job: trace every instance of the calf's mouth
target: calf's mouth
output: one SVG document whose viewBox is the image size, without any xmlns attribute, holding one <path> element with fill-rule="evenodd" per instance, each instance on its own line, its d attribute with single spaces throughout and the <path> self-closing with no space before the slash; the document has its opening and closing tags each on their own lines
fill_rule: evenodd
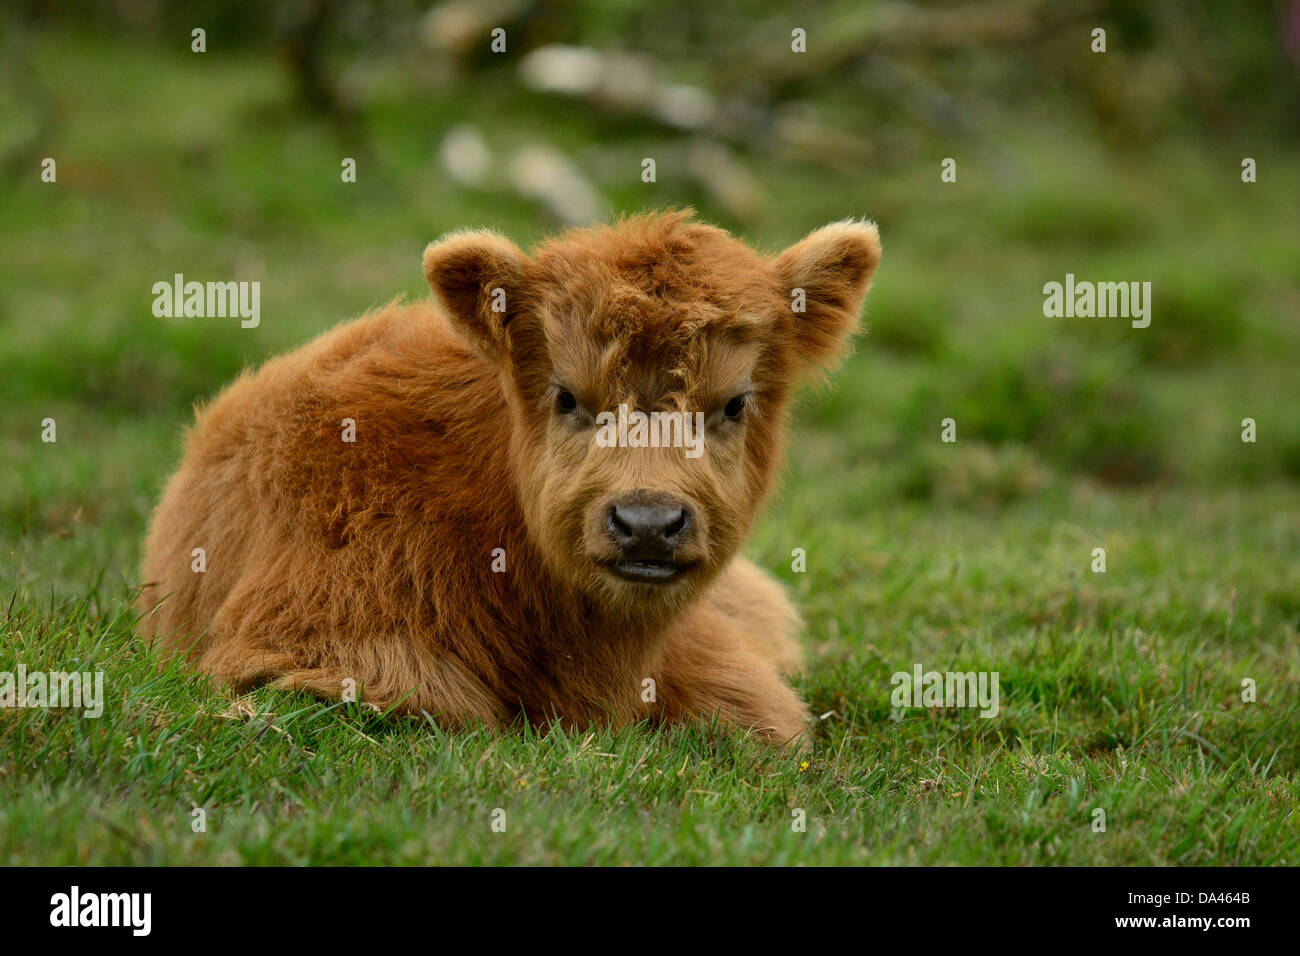
<svg viewBox="0 0 1300 956">
<path fill-rule="evenodd" d="M 621 578 L 639 583 L 654 584 L 664 584 L 685 576 L 694 565 L 693 563 L 647 558 L 624 558 L 610 564 L 608 568 Z"/>
</svg>

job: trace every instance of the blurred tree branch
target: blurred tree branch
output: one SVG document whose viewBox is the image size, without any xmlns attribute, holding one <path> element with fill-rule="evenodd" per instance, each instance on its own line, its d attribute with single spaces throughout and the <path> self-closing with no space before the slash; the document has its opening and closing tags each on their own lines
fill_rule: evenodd
<svg viewBox="0 0 1300 956">
<path fill-rule="evenodd" d="M 59 110 L 56 102 L 40 78 L 26 54 L 24 42 L 20 32 L 11 26 L 4 31 L 7 38 L 3 46 L 1 71 L 13 88 L 16 100 L 27 104 L 35 125 L 31 134 L 8 149 L 0 164 L 6 173 L 17 176 L 35 166 L 48 150 L 48 145 L 54 140 L 59 118 Z"/>
</svg>

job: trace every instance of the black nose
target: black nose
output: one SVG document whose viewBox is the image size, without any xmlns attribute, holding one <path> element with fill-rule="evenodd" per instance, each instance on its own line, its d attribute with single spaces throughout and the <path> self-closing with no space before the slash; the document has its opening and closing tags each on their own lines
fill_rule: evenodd
<svg viewBox="0 0 1300 956">
<path fill-rule="evenodd" d="M 688 509 L 680 501 L 669 500 L 650 503 L 642 501 L 612 504 L 607 513 L 606 526 L 611 539 L 624 553 L 644 557 L 668 557 L 684 540 L 691 525 L 691 517 Z"/>
</svg>

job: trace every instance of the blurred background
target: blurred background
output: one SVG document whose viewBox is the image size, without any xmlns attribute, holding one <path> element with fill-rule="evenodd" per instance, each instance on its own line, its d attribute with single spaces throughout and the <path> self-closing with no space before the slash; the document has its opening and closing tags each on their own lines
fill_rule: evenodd
<svg viewBox="0 0 1300 956">
<path fill-rule="evenodd" d="M 1187 495 L 1189 503 L 1267 486 L 1295 514 L 1300 438 L 1296 364 L 1300 334 L 1300 2 L 967 0 L 951 3 L 503 0 L 279 3 L 11 0 L 0 18 L 0 149 L 4 229 L 0 241 L 0 517 L 5 576 L 72 593 L 97 579 L 133 583 L 144 520 L 178 454 L 191 404 L 208 398 L 240 370 L 398 295 L 424 297 L 420 252 L 444 230 L 495 227 L 525 245 L 568 225 L 640 210 L 685 206 L 773 252 L 827 221 L 862 215 L 879 221 L 886 251 L 856 353 L 830 387 L 804 399 L 789 484 L 807 516 L 866 515 L 894 505 L 990 512 L 1071 492 Z M 261 326 L 244 330 L 236 319 L 156 319 L 151 286 L 178 273 L 191 280 L 261 281 Z M 1043 285 L 1069 273 L 1082 280 L 1152 282 L 1152 323 L 1043 317 Z M 957 420 L 958 444 L 939 443 L 940 420 Z M 44 418 L 57 420 L 57 447 L 38 441 Z M 1259 423 L 1256 444 L 1240 441 L 1244 417 Z M 57 161 L 57 182 L 41 181 L 44 158 Z M 1257 183 L 1242 182 L 1244 158 L 1256 161 Z M 955 159 L 956 182 L 940 181 L 944 159 Z M 344 159 L 355 159 L 356 182 L 341 181 Z M 204 29 L 205 52 L 192 52 L 194 28 Z M 793 30 L 803 30 L 807 52 L 793 52 Z M 1093 52 L 1095 28 L 1105 30 L 1105 53 Z M 644 159 L 655 160 L 655 182 L 643 182 Z"/>
</svg>

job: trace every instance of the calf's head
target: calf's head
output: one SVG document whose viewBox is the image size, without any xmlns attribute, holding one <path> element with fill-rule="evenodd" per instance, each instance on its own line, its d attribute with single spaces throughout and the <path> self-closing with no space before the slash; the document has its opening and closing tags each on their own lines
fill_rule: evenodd
<svg viewBox="0 0 1300 956">
<path fill-rule="evenodd" d="M 723 231 L 676 211 L 568 233 L 543 244 L 530 256 L 498 234 L 482 231 L 456 233 L 429 246 L 424 257 L 425 276 L 458 330 L 498 372 L 512 415 L 510 435 L 519 498 L 530 538 L 555 573 L 609 604 L 646 610 L 648 601 L 678 607 L 724 566 L 740 547 L 779 466 L 785 417 L 795 382 L 836 362 L 854 328 L 881 251 L 873 224 L 845 221 L 821 228 L 774 258 L 761 256 Z"/>
</svg>

